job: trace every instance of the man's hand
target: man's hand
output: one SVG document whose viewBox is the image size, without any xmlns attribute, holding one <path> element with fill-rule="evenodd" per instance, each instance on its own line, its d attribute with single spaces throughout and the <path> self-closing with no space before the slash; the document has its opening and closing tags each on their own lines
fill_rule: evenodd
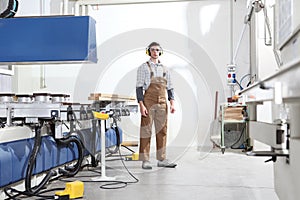
<svg viewBox="0 0 300 200">
<path fill-rule="evenodd" d="M 140 112 L 142 116 L 147 117 L 148 115 L 148 111 L 146 107 L 145 106 L 142 101 L 139 102 L 140 108 Z"/>
</svg>

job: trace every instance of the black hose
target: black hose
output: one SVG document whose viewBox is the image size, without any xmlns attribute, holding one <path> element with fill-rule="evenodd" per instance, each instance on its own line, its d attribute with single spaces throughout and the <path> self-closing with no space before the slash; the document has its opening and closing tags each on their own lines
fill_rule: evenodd
<svg viewBox="0 0 300 200">
<path fill-rule="evenodd" d="M 115 131 L 116 135 L 116 141 L 117 139 L 116 144 L 114 149 L 107 148 L 107 150 L 108 150 L 110 154 L 114 154 L 118 152 L 120 145 L 120 135 L 118 127 L 113 127 L 115 128 L 111 128 Z"/>
<path fill-rule="evenodd" d="M 244 134 L 245 129 L 246 125 L 244 125 L 241 131 L 239 138 L 231 145 L 229 146 L 233 149 L 239 149 L 239 148 L 238 146 L 237 148 L 233 146 L 236 145 L 241 139 Z"/>
<path fill-rule="evenodd" d="M 116 137 L 116 145 L 114 149 L 112 150 L 108 148 L 109 153 L 114 154 L 118 152 L 119 150 L 119 148 L 121 143 L 120 138 L 120 134 L 119 129 L 117 125 L 117 121 L 115 117 L 113 117 L 113 122 L 114 126 L 111 128 L 115 131 Z"/>
<path fill-rule="evenodd" d="M 37 194 L 32 195 L 25 191 L 21 191 L 11 188 L 6 188 L 5 187 L 4 192 L 8 198 L 4 199 L 7 200 L 20 200 L 24 198 L 20 197 L 22 198 L 17 198 L 17 197 L 22 195 L 26 196 L 30 196 L 41 197 L 43 200 L 48 199 L 55 199 L 55 196 L 53 195 L 40 195 L 43 193 L 49 192 L 55 190 L 63 190 L 66 188 L 55 188 L 47 190 L 44 191 Z M 12 193 L 17 193 L 14 195 L 12 195 Z"/>
<path fill-rule="evenodd" d="M 37 156 L 41 146 L 42 137 L 41 136 L 41 127 L 39 126 L 35 126 L 35 137 L 34 146 L 32 151 L 30 157 L 26 171 L 25 182 L 25 191 L 29 194 L 35 195 L 38 191 L 40 191 L 50 179 L 52 176 L 56 175 L 56 172 L 51 170 L 47 174 L 40 183 L 40 184 L 36 186 L 33 189 L 31 186 L 31 180 L 32 174 L 36 161 Z"/>
<path fill-rule="evenodd" d="M 9 2 L 7 3 L 9 3 L 7 8 L 1 13 L 0 14 L 0 18 L 10 18 L 14 17 L 14 16 L 16 13 L 18 9 L 19 2 L 16 0 L 9 0 Z"/>
<path fill-rule="evenodd" d="M 70 177 L 73 176 L 77 174 L 81 168 L 81 164 L 82 164 L 84 158 L 83 151 L 84 148 L 82 143 L 78 138 L 74 136 L 67 137 L 69 138 L 59 140 L 60 143 L 65 144 L 71 144 L 69 143 L 73 142 L 77 145 L 78 151 L 78 158 L 77 163 L 73 166 L 66 166 L 65 169 L 59 168 L 59 173 L 64 174 L 62 175 Z"/>
<path fill-rule="evenodd" d="M 5 124 L 0 118 L 0 128 L 5 128 Z"/>
</svg>

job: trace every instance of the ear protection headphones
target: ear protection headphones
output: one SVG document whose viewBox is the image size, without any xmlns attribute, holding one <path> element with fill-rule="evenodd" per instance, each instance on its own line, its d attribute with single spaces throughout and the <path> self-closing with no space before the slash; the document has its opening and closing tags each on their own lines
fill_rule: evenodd
<svg viewBox="0 0 300 200">
<path fill-rule="evenodd" d="M 146 54 L 149 56 L 151 56 L 150 48 L 153 46 L 159 46 L 160 48 L 159 56 L 161 56 L 163 54 L 163 50 L 159 44 L 155 42 L 152 42 L 146 49 Z"/>
</svg>

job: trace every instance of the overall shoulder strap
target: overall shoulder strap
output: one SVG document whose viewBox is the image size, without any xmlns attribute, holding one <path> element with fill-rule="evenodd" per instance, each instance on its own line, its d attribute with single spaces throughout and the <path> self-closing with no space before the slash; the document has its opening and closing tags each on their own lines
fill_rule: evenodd
<svg viewBox="0 0 300 200">
<path fill-rule="evenodd" d="M 147 63 L 150 73 L 150 77 L 151 79 L 154 75 L 154 74 L 151 67 L 149 62 L 147 60 L 146 64 Z"/>
<path fill-rule="evenodd" d="M 162 65 L 163 69 L 163 77 L 166 77 L 167 69 L 164 65 Z"/>
</svg>

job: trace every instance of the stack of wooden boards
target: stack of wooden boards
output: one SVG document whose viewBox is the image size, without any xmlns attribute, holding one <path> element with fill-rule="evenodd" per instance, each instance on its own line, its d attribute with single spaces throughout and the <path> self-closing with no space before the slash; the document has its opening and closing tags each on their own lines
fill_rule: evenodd
<svg viewBox="0 0 300 200">
<path fill-rule="evenodd" d="M 97 93 L 91 93 L 89 97 L 88 96 L 88 100 L 101 101 L 136 101 L 136 98 L 135 97 L 122 95 L 117 94 L 113 94 Z"/>
<path fill-rule="evenodd" d="M 230 107 L 225 107 L 224 110 L 224 120 L 243 120 L 244 118 L 244 114 L 243 110 L 245 109 L 245 106 L 234 106 Z"/>
</svg>

